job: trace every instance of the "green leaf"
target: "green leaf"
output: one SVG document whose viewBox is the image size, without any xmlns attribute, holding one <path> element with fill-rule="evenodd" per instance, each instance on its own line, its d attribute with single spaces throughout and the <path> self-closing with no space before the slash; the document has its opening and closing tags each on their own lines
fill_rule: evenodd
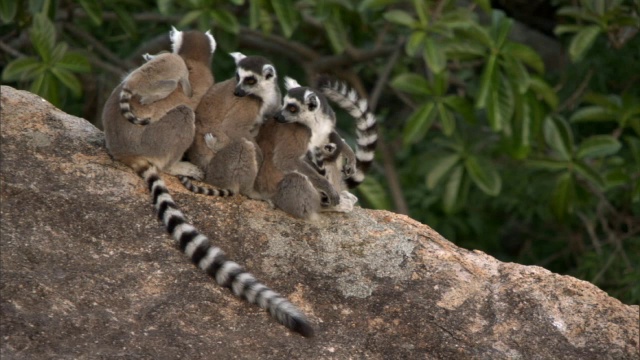
<svg viewBox="0 0 640 360">
<path fill-rule="evenodd" d="M 382 209 L 391 210 L 391 203 L 385 187 L 377 180 L 371 176 L 367 176 L 363 182 L 358 186 L 358 191 L 369 205 L 376 209 Z"/>
<path fill-rule="evenodd" d="M 424 77 L 414 73 L 406 73 L 396 76 L 391 82 L 391 86 L 396 89 L 413 95 L 422 96 L 428 96 L 432 94 L 431 88 L 429 83 Z"/>
<path fill-rule="evenodd" d="M 480 109 L 485 108 L 489 97 L 490 92 L 498 85 L 496 81 L 497 77 L 495 76 L 497 55 L 495 54 L 491 54 L 486 64 L 481 76 L 480 85 L 476 99 L 476 108 Z"/>
<path fill-rule="evenodd" d="M 90 0 L 78 0 L 78 1 L 89 17 L 92 21 L 94 25 L 98 26 L 102 26 L 102 10 L 100 5 L 101 3 L 100 1 Z"/>
<path fill-rule="evenodd" d="M 499 194 L 501 190 L 501 180 L 500 176 L 491 162 L 483 158 L 474 156 L 468 156 L 465 162 L 465 167 L 475 185 L 479 187 L 486 195 L 495 196 Z"/>
<path fill-rule="evenodd" d="M 30 87 L 30 91 L 39 95 L 46 99 L 50 102 L 56 106 L 60 106 L 59 95 L 59 84 L 53 76 L 54 75 L 50 72 L 45 71 L 38 74 L 32 83 Z"/>
<path fill-rule="evenodd" d="M 577 152 L 577 157 L 580 159 L 592 157 L 599 157 L 611 155 L 617 153 L 622 145 L 617 139 L 609 135 L 595 135 L 583 141 L 579 146 Z"/>
<path fill-rule="evenodd" d="M 512 138 L 511 138 L 513 146 L 511 155 L 515 158 L 521 160 L 527 157 L 531 149 L 531 129 L 532 117 L 530 105 L 525 96 L 515 96 L 514 99 L 515 100 L 514 115 L 512 119 Z"/>
<path fill-rule="evenodd" d="M 442 98 L 442 103 L 446 105 L 449 109 L 462 116 L 463 119 L 469 123 L 475 123 L 476 119 L 474 109 L 471 103 L 465 98 L 454 95 L 450 95 Z"/>
<path fill-rule="evenodd" d="M 605 190 L 609 190 L 616 187 L 620 186 L 624 186 L 630 184 L 631 180 L 627 173 L 624 169 L 620 168 L 615 168 L 604 173 Z"/>
<path fill-rule="evenodd" d="M 500 131 L 506 126 L 513 116 L 515 106 L 514 103 L 514 95 L 509 81 L 504 78 L 500 72 L 497 72 L 493 75 L 497 78 L 492 82 L 495 84 L 489 92 L 489 98 L 487 102 L 487 119 L 489 123 L 494 131 Z"/>
<path fill-rule="evenodd" d="M 524 94 L 528 90 L 530 82 L 530 77 L 528 72 L 523 64 L 519 61 L 513 57 L 509 56 L 505 56 L 504 58 L 503 66 L 512 83 L 516 85 L 519 93 Z"/>
<path fill-rule="evenodd" d="M 617 120 L 617 112 L 611 110 L 600 106 L 588 106 L 582 108 L 578 110 L 571 116 L 570 121 L 573 122 L 582 122 L 615 121 Z"/>
<path fill-rule="evenodd" d="M 50 70 L 56 78 L 68 88 L 72 91 L 73 95 L 77 97 L 80 97 L 82 93 L 82 85 L 75 75 L 67 70 L 55 67 Z"/>
<path fill-rule="evenodd" d="M 571 33 L 576 33 L 582 29 L 584 27 L 581 25 L 576 25 L 574 24 L 568 25 L 564 24 L 566 25 L 559 25 L 554 29 L 554 33 L 559 36 L 564 34 Z"/>
<path fill-rule="evenodd" d="M 262 7 L 261 6 L 261 1 L 257 1 L 255 0 L 253 1 L 249 1 L 249 27 L 254 30 L 258 28 L 260 24 Z"/>
<path fill-rule="evenodd" d="M 625 140 L 627 144 L 631 151 L 631 153 L 636 164 L 636 166 L 640 166 L 640 141 L 637 137 L 629 136 L 625 136 L 624 140 Z"/>
<path fill-rule="evenodd" d="M 573 38 L 570 43 L 568 50 L 571 58 L 573 62 L 578 62 L 591 47 L 597 37 L 601 32 L 601 28 L 596 25 L 592 25 L 584 28 L 577 33 Z"/>
<path fill-rule="evenodd" d="M 26 57 L 17 59 L 9 63 L 5 68 L 2 73 L 2 80 L 7 82 L 18 81 L 22 81 L 31 80 L 37 75 L 38 71 L 43 69 L 43 65 L 39 60 L 34 57 Z"/>
<path fill-rule="evenodd" d="M 162 15 L 170 15 L 173 9 L 173 0 L 156 0 L 157 7 L 159 11 Z"/>
<path fill-rule="evenodd" d="M 116 14 L 118 18 L 118 22 L 128 35 L 133 37 L 137 36 L 138 30 L 138 25 L 133 18 L 129 10 L 121 6 L 111 5 Z"/>
<path fill-rule="evenodd" d="M 484 57 L 487 51 L 485 47 L 480 44 L 476 42 L 466 41 L 459 39 L 452 39 L 451 41 L 447 41 L 442 45 L 443 51 L 447 54 L 449 58 L 461 60 L 465 60 L 476 59 L 482 57 Z"/>
<path fill-rule="evenodd" d="M 7 24 L 12 23 L 14 19 L 17 12 L 19 1 L 0 1 L 0 20 L 3 24 Z"/>
<path fill-rule="evenodd" d="M 442 125 L 444 134 L 450 137 L 454 133 L 456 125 L 455 120 L 453 115 L 442 102 L 437 103 L 437 108 L 440 121 Z"/>
<path fill-rule="evenodd" d="M 459 197 L 461 192 L 461 188 L 463 177 L 463 165 L 457 165 L 451 173 L 445 186 L 445 190 L 443 196 L 443 209 L 445 213 L 450 214 L 454 212 L 456 206 L 459 202 Z"/>
<path fill-rule="evenodd" d="M 573 144 L 573 136 L 570 127 L 564 119 L 557 116 L 549 116 L 545 119 L 543 128 L 545 140 L 549 146 L 553 149 L 561 156 L 563 160 L 567 160 L 571 159 Z"/>
<path fill-rule="evenodd" d="M 435 104 L 430 101 L 425 103 L 414 111 L 407 121 L 407 123 L 404 129 L 403 138 L 404 144 L 407 145 L 416 142 L 424 137 L 434 121 L 434 112 Z"/>
<path fill-rule="evenodd" d="M 192 10 L 185 14 L 182 18 L 178 23 L 177 27 L 179 28 L 184 27 L 191 24 L 198 19 L 203 17 L 203 11 L 199 10 Z"/>
<path fill-rule="evenodd" d="M 270 0 L 273 7 L 279 22 L 282 30 L 286 38 L 290 38 L 294 31 L 297 26 L 297 13 L 294 5 L 291 0 Z"/>
<path fill-rule="evenodd" d="M 395 0 L 363 0 L 365 1 L 360 1 L 358 7 L 358 12 L 362 13 L 367 11 L 370 10 L 376 10 L 384 7 L 395 2 Z"/>
<path fill-rule="evenodd" d="M 466 38 L 471 39 L 481 44 L 485 47 L 489 49 L 494 49 L 494 41 L 487 30 L 487 29 L 475 23 L 474 23 L 467 29 L 465 29 L 459 32 Z"/>
<path fill-rule="evenodd" d="M 594 170 L 587 164 L 581 161 L 577 161 L 573 163 L 573 169 L 580 175 L 584 178 L 600 188 L 602 190 L 605 186 L 604 181 L 598 172 Z"/>
<path fill-rule="evenodd" d="M 53 23 L 49 20 L 45 14 L 39 13 L 34 16 L 33 22 L 30 33 L 31 42 L 42 59 L 46 63 L 50 61 L 55 43 L 56 32 Z"/>
<path fill-rule="evenodd" d="M 424 38 L 424 50 L 423 54 L 425 62 L 431 71 L 436 74 L 441 73 L 445 69 L 447 64 L 447 60 L 444 52 L 435 42 L 432 38 Z"/>
<path fill-rule="evenodd" d="M 518 43 L 512 42 L 508 42 L 503 46 L 502 52 L 511 56 L 519 60 L 540 74 L 544 74 L 544 63 L 542 59 L 538 53 L 534 50 L 528 46 Z"/>
<path fill-rule="evenodd" d="M 539 169 L 551 171 L 567 170 L 570 166 L 570 162 L 546 159 L 528 159 L 525 164 L 529 167 L 536 169 Z"/>
<path fill-rule="evenodd" d="M 491 1 L 489 0 L 474 0 L 475 3 L 486 12 L 492 11 L 491 10 Z"/>
<path fill-rule="evenodd" d="M 62 58 L 61 60 L 56 63 L 56 67 L 78 73 L 85 73 L 90 72 L 91 68 L 87 57 L 77 52 L 72 51 L 68 51 Z"/>
<path fill-rule="evenodd" d="M 422 48 L 426 35 L 425 31 L 414 31 L 409 38 L 405 46 L 405 50 L 407 54 L 412 57 L 416 55 L 418 51 Z"/>
<path fill-rule="evenodd" d="M 325 21 L 325 29 L 329 40 L 334 51 L 334 53 L 338 54 L 342 53 L 348 44 L 348 40 L 346 37 L 346 30 L 343 25 L 343 23 L 337 18 L 333 17 Z"/>
<path fill-rule="evenodd" d="M 567 213 L 571 213 L 573 210 L 574 201 L 576 196 L 575 184 L 570 172 L 563 172 L 558 177 L 555 188 L 552 194 L 551 207 L 556 217 L 563 219 Z"/>
<path fill-rule="evenodd" d="M 545 80 L 537 76 L 530 76 L 530 88 L 537 96 L 542 98 L 552 110 L 556 109 L 558 105 L 558 98 L 555 90 L 548 85 Z"/>
<path fill-rule="evenodd" d="M 210 14 L 216 25 L 220 26 L 224 30 L 232 34 L 238 34 L 240 28 L 237 20 L 233 14 L 228 11 L 221 8 L 214 9 L 216 10 L 211 10 Z"/>
<path fill-rule="evenodd" d="M 446 174 L 461 160 L 460 155 L 456 153 L 447 154 L 436 159 L 432 168 L 428 172 L 426 179 L 427 188 L 432 191 Z"/>
<path fill-rule="evenodd" d="M 67 52 L 68 50 L 68 46 L 66 43 L 62 42 L 57 44 L 56 45 L 53 50 L 51 56 L 51 61 L 52 63 L 56 63 L 62 60 L 64 56 Z"/>
<path fill-rule="evenodd" d="M 419 21 L 423 28 L 424 28 L 428 25 L 429 15 L 429 10 L 425 1 L 423 0 L 414 0 L 415 13 L 418 15 Z"/>
<path fill-rule="evenodd" d="M 386 12 L 385 12 L 383 16 L 386 21 L 400 25 L 411 28 L 415 28 L 418 24 L 416 20 L 408 13 L 402 10 L 391 10 Z"/>
<path fill-rule="evenodd" d="M 503 46 L 505 42 L 510 29 L 513 23 L 513 20 L 505 16 L 504 12 L 497 10 L 492 11 L 492 19 L 491 34 L 495 44 L 495 48 L 499 49 Z"/>
</svg>

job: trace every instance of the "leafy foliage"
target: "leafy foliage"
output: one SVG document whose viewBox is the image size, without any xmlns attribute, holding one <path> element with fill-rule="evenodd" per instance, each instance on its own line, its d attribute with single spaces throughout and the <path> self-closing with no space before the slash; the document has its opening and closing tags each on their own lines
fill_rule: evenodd
<svg viewBox="0 0 640 360">
<path fill-rule="evenodd" d="M 635 0 L 548 0 L 555 12 L 547 18 L 557 18 L 554 39 L 545 40 L 566 58 L 551 56 L 534 42 L 519 36 L 522 25 L 486 0 L 364 0 L 318 0 L 190 1 L 158 0 L 152 5 L 132 0 L 59 2 L 22 0 L 1 2 L 0 9 L 3 81 L 39 94 L 58 105 L 98 123 L 101 104 L 122 76 L 139 62 L 141 53 L 165 50 L 168 27 L 213 29 L 220 48 L 213 63 L 217 78 L 231 77 L 233 61 L 222 53 L 236 51 L 261 53 L 273 59 L 281 73 L 311 82 L 316 73 L 331 73 L 368 95 L 376 106 L 383 138 L 373 173 L 359 189 L 360 200 L 371 207 L 405 211 L 462 246 L 481 249 L 504 260 L 538 265 L 589 280 L 626 302 L 640 302 L 640 69 L 640 7 Z M 339 124 L 348 140 L 352 141 L 353 122 L 340 112 Z"/>
</svg>

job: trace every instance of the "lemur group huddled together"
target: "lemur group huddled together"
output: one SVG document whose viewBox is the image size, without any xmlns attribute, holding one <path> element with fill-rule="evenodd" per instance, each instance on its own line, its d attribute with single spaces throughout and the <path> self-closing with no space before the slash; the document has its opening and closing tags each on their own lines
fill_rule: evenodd
<svg viewBox="0 0 640 360">
<path fill-rule="evenodd" d="M 215 84 L 211 69 L 211 62 L 217 44 L 209 32 L 190 31 L 182 32 L 173 28 L 170 34 L 173 52 L 144 56 L 146 63 L 130 73 L 112 93 L 105 105 L 102 116 L 107 148 L 112 157 L 135 170 L 147 183 L 157 215 L 181 249 L 195 264 L 236 295 L 269 311 L 277 321 L 304 336 L 313 336 L 314 330 L 305 315 L 286 299 L 261 283 L 237 263 L 227 260 L 222 250 L 188 222 L 173 200 L 161 177 L 162 171 L 177 176 L 187 189 L 197 193 L 218 196 L 241 194 L 253 199 L 264 200 L 293 216 L 311 221 L 318 220 L 320 211 L 350 212 L 358 199 L 347 191 L 357 186 L 364 180 L 365 173 L 372 162 L 377 139 L 376 120 L 369 110 L 367 102 L 344 84 L 321 79 L 315 88 L 302 86 L 292 78 L 285 78 L 286 95 L 282 98 L 275 66 L 262 56 L 246 56 L 238 52 L 232 53 L 236 66 L 235 77 Z M 356 152 L 336 133 L 336 116 L 329 104 L 330 99 L 349 113 L 356 121 Z M 202 180 L 207 186 L 196 185 L 191 180 Z"/>
</svg>

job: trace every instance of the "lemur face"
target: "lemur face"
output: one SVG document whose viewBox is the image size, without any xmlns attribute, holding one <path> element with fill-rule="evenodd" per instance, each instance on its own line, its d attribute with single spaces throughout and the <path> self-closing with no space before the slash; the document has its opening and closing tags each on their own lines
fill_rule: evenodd
<svg viewBox="0 0 640 360">
<path fill-rule="evenodd" d="M 333 130 L 335 126 L 335 115 L 324 96 L 307 87 L 301 87 L 289 88 L 291 82 L 287 81 L 288 92 L 284 98 L 282 106 L 276 117 L 277 121 L 283 123 L 299 123 L 306 126 L 311 129 L 312 134 L 327 134 Z"/>
<path fill-rule="evenodd" d="M 274 66 L 264 58 L 259 56 L 246 56 L 240 53 L 232 53 L 237 65 L 236 78 L 237 84 L 233 95 L 241 97 L 251 95 L 263 99 L 271 99 L 277 91 L 277 75 Z"/>
</svg>

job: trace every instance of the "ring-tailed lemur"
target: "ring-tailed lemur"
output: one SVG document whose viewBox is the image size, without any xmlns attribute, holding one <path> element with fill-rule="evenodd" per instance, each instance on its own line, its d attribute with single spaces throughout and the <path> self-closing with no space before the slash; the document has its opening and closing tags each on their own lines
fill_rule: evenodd
<svg viewBox="0 0 640 360">
<path fill-rule="evenodd" d="M 194 142 L 186 154 L 190 160 L 205 170 L 205 182 L 218 187 L 230 189 L 255 199 L 263 199 L 254 189 L 255 178 L 262 161 L 262 154 L 254 139 L 265 117 L 272 116 L 279 108 L 281 96 L 277 81 L 277 74 L 274 66 L 270 61 L 260 56 L 246 56 L 237 52 L 231 54 L 236 64 L 236 77 L 215 85 L 207 92 L 196 111 L 196 134 Z M 196 190 L 201 189 L 191 184 Z"/>
<path fill-rule="evenodd" d="M 365 175 L 373 161 L 378 137 L 376 117 L 371 113 L 366 99 L 360 99 L 355 90 L 348 87 L 345 83 L 333 82 L 333 83 L 326 78 L 321 78 L 317 88 L 329 99 L 337 104 L 349 113 L 356 121 L 356 139 L 355 168 L 352 175 L 346 174 L 345 180 L 349 188 L 354 188 L 364 181 Z M 353 170 L 347 169 L 347 173 Z"/>
<path fill-rule="evenodd" d="M 199 170 L 195 165 L 179 161 L 193 140 L 195 129 L 195 117 L 192 107 L 176 101 L 170 110 L 156 122 L 141 126 L 130 123 L 121 113 L 119 103 L 119 95 L 124 85 L 120 84 L 113 92 L 105 105 L 102 116 L 108 152 L 117 160 L 134 169 L 144 180 L 151 194 L 154 207 L 158 217 L 184 253 L 190 258 L 192 262 L 213 277 L 219 285 L 230 288 L 235 295 L 268 310 L 277 321 L 304 336 L 313 336 L 313 329 L 304 315 L 293 305 L 283 297 L 259 282 L 235 262 L 227 260 L 222 250 L 211 243 L 209 239 L 188 222 L 173 200 L 160 175 L 164 171 L 177 175 L 196 177 Z M 192 101 L 198 101 L 213 83 L 210 64 L 216 46 L 211 35 L 195 31 L 182 33 L 173 31 L 174 51 L 182 57 L 190 70 L 189 78 L 193 91 Z M 174 98 L 172 93 L 165 100 Z M 146 106 L 157 106 L 156 103 Z"/>
<path fill-rule="evenodd" d="M 189 70 L 183 58 L 177 54 L 182 33 L 172 28 L 170 38 L 174 48 L 172 53 L 163 53 L 156 55 L 145 54 L 144 57 L 147 62 L 132 72 L 123 80 L 119 96 L 120 100 L 120 109 L 124 117 L 135 125 L 147 125 L 158 120 L 165 114 L 179 101 L 192 105 L 198 103 L 189 99 L 194 94 L 189 79 Z M 175 91 L 179 85 L 181 86 L 182 92 Z M 171 94 L 172 98 L 167 99 Z M 154 106 L 147 105 L 154 104 Z"/>
<path fill-rule="evenodd" d="M 329 136 L 333 131 L 335 117 L 324 96 L 315 92 L 309 88 L 302 87 L 294 80 L 287 78 L 285 84 L 288 91 L 283 100 L 282 108 L 275 119 L 271 119 L 263 125 L 256 139 L 263 153 L 264 160 L 256 179 L 256 190 L 269 199 L 278 207 L 293 216 L 313 221 L 317 219 L 323 202 L 331 207 L 340 204 L 341 196 L 326 178 L 322 176 L 312 164 L 307 161 L 309 151 L 315 152 L 317 148 L 322 147 L 329 142 Z"/>
</svg>

